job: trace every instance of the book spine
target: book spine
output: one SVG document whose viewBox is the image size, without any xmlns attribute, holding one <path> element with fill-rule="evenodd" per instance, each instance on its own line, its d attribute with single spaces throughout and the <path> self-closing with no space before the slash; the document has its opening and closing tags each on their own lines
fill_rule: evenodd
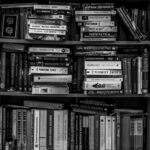
<svg viewBox="0 0 150 150">
<path fill-rule="evenodd" d="M 145 50 L 144 48 L 144 52 L 142 58 L 142 93 L 144 94 L 148 93 L 148 84 L 149 76 L 148 78 L 149 72 L 148 74 L 149 70 L 148 72 L 149 68 L 148 70 L 149 66 L 149 55 L 146 48 Z"/>
<path fill-rule="evenodd" d="M 99 150 L 100 148 L 100 133 L 99 135 L 100 131 L 100 120 L 99 115 L 95 115 L 94 122 L 94 134 L 95 144 L 94 148 L 95 146 L 95 150 Z"/>
<path fill-rule="evenodd" d="M 36 109 L 34 111 L 34 150 L 39 150 L 40 149 L 39 140 L 39 136 L 40 132 L 39 134 L 40 128 L 40 110 Z"/>
<path fill-rule="evenodd" d="M 31 110 L 27 110 L 27 123 L 26 127 L 27 137 L 26 141 L 27 139 L 26 143 L 27 147 L 25 148 L 28 150 L 32 150 L 31 144 L 32 142 L 31 143 L 32 139 L 32 124 L 33 120 L 32 115 L 32 111 Z"/>
<path fill-rule="evenodd" d="M 83 116 L 83 150 L 89 150 L 89 117 L 87 116 Z"/>
<path fill-rule="evenodd" d="M 39 67 L 31 66 L 30 69 L 29 73 L 32 74 L 68 74 L 68 68 L 66 67 L 46 67 L 42 66 L 44 67 Z"/>
<path fill-rule="evenodd" d="M 63 119 L 64 121 L 63 114 L 63 110 L 54 110 L 54 150 L 62 150 L 63 145 L 64 147 L 63 138 L 63 128 L 64 130 L 63 123 Z"/>
<path fill-rule="evenodd" d="M 19 68 L 19 75 L 18 73 L 19 78 L 18 76 L 18 81 L 19 91 L 23 91 L 23 54 L 21 53 L 19 53 L 19 60 L 18 64 L 19 62 L 18 68 L 19 66 L 18 70 Z"/>
<path fill-rule="evenodd" d="M 68 110 L 63 110 L 63 143 L 64 147 L 63 145 L 63 150 L 68 150 L 68 139 L 69 141 L 68 136 L 68 130 L 69 132 L 68 127 L 68 117 L 69 113 L 68 115 Z"/>
<path fill-rule="evenodd" d="M 79 114 L 79 150 L 83 150 L 83 115 L 81 114 Z"/>
<path fill-rule="evenodd" d="M 95 141 L 94 136 L 95 132 L 94 134 L 94 117 L 96 116 L 92 115 L 89 115 L 89 150 L 94 150 L 94 145 Z"/>
<path fill-rule="evenodd" d="M 75 150 L 75 112 L 69 112 L 71 113 L 70 116 L 71 117 L 70 120 L 70 131 L 71 129 L 70 134 L 70 148 L 71 150 Z"/>
<path fill-rule="evenodd" d="M 111 121 L 112 122 L 111 125 L 111 150 L 116 150 L 116 116 L 112 116 Z"/>
<path fill-rule="evenodd" d="M 43 110 L 41 109 L 39 113 L 39 149 L 42 150 L 46 150 L 47 148 L 47 110 Z"/>
<path fill-rule="evenodd" d="M 28 91 L 28 55 L 25 53 L 23 56 L 23 91 L 26 92 Z"/>
<path fill-rule="evenodd" d="M 6 86 L 6 52 L 1 52 L 0 57 L 0 62 L 1 60 L 0 66 L 1 70 L 0 75 L 0 89 L 4 90 Z"/>
<path fill-rule="evenodd" d="M 54 130 L 54 110 L 47 110 L 47 149 L 49 150 L 53 150 L 54 149 L 54 145 L 52 144 L 54 144 L 53 140 L 54 134 L 53 128 Z"/>
<path fill-rule="evenodd" d="M 106 150 L 111 150 L 111 146 L 112 142 L 111 144 L 111 137 L 112 139 L 111 134 L 111 125 L 112 127 L 111 122 L 111 116 L 106 116 Z"/>
<path fill-rule="evenodd" d="M 17 149 L 20 150 L 22 149 L 22 110 L 21 109 L 17 109 Z"/>
<path fill-rule="evenodd" d="M 100 116 L 100 150 L 105 150 L 106 148 L 106 140 L 109 140 L 107 139 L 106 138 L 106 116 Z"/>
<path fill-rule="evenodd" d="M 137 58 L 137 84 L 138 82 L 137 87 L 137 94 L 142 94 L 142 58 L 143 57 L 139 56 Z"/>
<path fill-rule="evenodd" d="M 75 150 L 79 150 L 79 120 L 80 122 L 79 118 L 79 114 L 77 113 L 75 113 Z M 82 130 L 83 130 L 83 129 L 82 128 Z"/>
<path fill-rule="evenodd" d="M 122 69 L 121 66 L 121 61 L 84 61 L 84 65 L 85 69 Z"/>
<path fill-rule="evenodd" d="M 26 109 L 22 109 L 22 150 L 27 150 L 27 137 L 28 139 L 27 134 L 27 110 Z"/>
<path fill-rule="evenodd" d="M 15 80 L 15 90 L 18 91 L 19 89 L 19 53 L 16 53 L 16 55 L 15 59 L 16 57 L 15 62 L 15 76 L 14 74 L 15 78 L 14 76 Z"/>
</svg>

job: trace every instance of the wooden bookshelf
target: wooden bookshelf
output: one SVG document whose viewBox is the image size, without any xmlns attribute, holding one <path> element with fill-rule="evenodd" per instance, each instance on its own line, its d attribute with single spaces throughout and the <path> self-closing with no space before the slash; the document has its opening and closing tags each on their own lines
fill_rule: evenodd
<svg viewBox="0 0 150 150">
<path fill-rule="evenodd" d="M 93 98 L 96 97 L 94 98 L 103 97 L 101 98 L 105 97 L 112 98 L 110 97 L 116 98 L 114 97 L 123 98 L 121 97 L 126 98 L 150 98 L 150 94 L 123 94 L 113 95 L 115 94 L 111 95 L 112 94 L 108 95 L 98 95 L 100 94 L 94 95 L 87 95 L 80 93 L 82 94 L 78 93 L 62 94 L 32 94 L 29 92 L 0 92 L 0 96 L 14 96 L 18 97 L 16 96 L 25 97 L 51 97 L 49 98 L 57 97 L 62 98 L 60 97 L 73 98 L 86 98 L 90 97 L 88 98 L 93 97 Z"/>
<path fill-rule="evenodd" d="M 70 41 L 58 42 L 52 41 L 32 40 L 16 39 L 8 39 L 0 38 L 0 43 L 7 43 L 22 44 L 26 44 L 24 45 L 28 44 L 41 45 L 58 45 L 69 46 L 84 45 L 99 45 L 114 46 L 150 46 L 150 41 L 121 41 L 105 42 L 102 41 L 98 42 L 88 42 L 74 41 Z"/>
</svg>

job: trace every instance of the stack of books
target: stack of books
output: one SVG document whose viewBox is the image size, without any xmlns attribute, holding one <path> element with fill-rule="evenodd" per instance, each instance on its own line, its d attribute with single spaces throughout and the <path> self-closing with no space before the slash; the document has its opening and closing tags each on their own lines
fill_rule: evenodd
<svg viewBox="0 0 150 150">
<path fill-rule="evenodd" d="M 32 90 L 32 94 L 69 94 L 69 88 L 68 84 L 72 82 L 71 66 L 70 62 L 71 62 L 69 57 L 68 55 L 70 52 L 70 48 L 48 47 L 29 47 L 29 51 L 30 55 L 29 58 L 30 62 L 29 74 L 32 75 L 33 79 Z"/>
<path fill-rule="evenodd" d="M 122 88 L 123 79 L 122 66 L 122 62 L 118 57 L 114 56 L 108 56 L 104 57 L 85 57 L 84 60 L 84 77 L 83 86 L 84 94 L 121 94 L 123 93 Z"/>
<path fill-rule="evenodd" d="M 69 25 L 70 17 L 72 14 L 72 10 L 71 6 L 67 5 L 33 5 L 33 13 L 27 17 L 27 25 L 26 29 L 27 31 L 25 37 L 27 39 L 38 39 L 42 40 L 59 41 L 63 41 L 68 40 L 69 34 Z"/>
<path fill-rule="evenodd" d="M 85 3 L 83 4 L 82 5 L 82 10 L 76 10 L 75 13 L 75 20 L 77 23 L 80 29 L 80 41 L 116 41 L 117 35 L 117 28 L 115 20 L 116 11 L 113 3 Z"/>
</svg>

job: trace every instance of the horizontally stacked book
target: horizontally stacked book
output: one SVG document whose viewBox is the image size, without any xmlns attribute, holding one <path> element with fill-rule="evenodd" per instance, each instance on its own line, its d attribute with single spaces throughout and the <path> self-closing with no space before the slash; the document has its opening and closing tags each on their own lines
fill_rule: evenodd
<svg viewBox="0 0 150 150">
<path fill-rule="evenodd" d="M 30 63 L 29 61 L 30 66 L 29 70 L 29 74 L 32 75 L 33 80 L 32 89 L 32 94 L 69 94 L 69 88 L 68 84 L 72 82 L 71 63 L 71 61 L 68 55 L 70 54 L 70 48 L 54 47 L 29 47 L 29 57 Z"/>
<path fill-rule="evenodd" d="M 80 10 L 76 10 L 75 13 L 75 21 L 76 21 L 80 31 L 80 41 L 116 41 L 117 37 L 117 28 L 115 19 L 116 11 L 113 3 L 86 3 L 82 4 L 82 9 Z"/>
</svg>

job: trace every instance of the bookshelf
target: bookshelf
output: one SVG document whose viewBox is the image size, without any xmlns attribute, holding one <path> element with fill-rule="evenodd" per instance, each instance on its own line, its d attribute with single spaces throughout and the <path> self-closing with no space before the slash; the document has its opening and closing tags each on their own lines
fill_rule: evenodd
<svg viewBox="0 0 150 150">
<path fill-rule="evenodd" d="M 103 102 L 107 104 L 114 104 L 116 109 L 128 109 L 125 111 L 143 110 L 147 117 L 146 126 L 144 123 L 143 129 L 145 134 L 147 135 L 143 135 L 142 134 L 143 138 L 142 142 L 143 146 L 142 150 L 149 150 L 150 148 L 149 140 L 150 136 L 150 94 L 149 83 L 148 86 L 148 92 L 140 94 L 135 93 L 125 94 L 126 93 L 118 94 L 86 94 L 82 91 L 78 92 L 71 92 L 68 94 L 31 94 L 31 92 L 18 91 L 14 91 L 10 92 L 4 89 L 0 91 L 0 108 L 4 105 L 14 105 L 14 110 L 16 106 L 24 110 L 23 106 L 25 101 L 40 102 L 50 103 L 51 102 L 65 104 L 67 109 L 70 109 L 70 104 L 77 104 L 81 101 L 91 100 L 99 102 Z M 117 40 L 113 41 L 96 41 L 84 42 L 79 40 L 79 35 L 73 35 L 76 34 L 81 34 L 77 30 L 76 22 L 71 23 L 70 31 L 72 35 L 71 35 L 69 40 L 61 41 L 37 40 L 33 40 L 17 38 L 9 38 L 1 37 L 0 40 L 1 52 L 12 53 L 28 53 L 28 48 L 33 47 L 65 47 L 69 48 L 73 54 L 70 55 L 74 63 L 78 58 L 84 57 L 82 56 L 77 56 L 74 54 L 77 46 L 84 46 L 82 47 L 91 46 L 105 46 L 112 47 L 116 46 L 120 56 L 120 52 L 122 57 L 129 57 L 133 54 L 134 55 L 141 55 L 143 51 L 143 47 L 149 51 L 150 44 L 150 40 L 149 36 L 144 40 L 139 41 L 133 40 L 129 35 L 129 31 L 126 33 L 127 29 L 124 30 L 125 27 L 120 19 L 118 23 L 119 31 L 118 35 Z M 127 0 L 123 1 L 116 0 L 112 1 L 118 6 L 124 5 L 130 8 L 135 7 L 141 8 L 146 10 L 147 14 L 147 30 L 148 34 L 150 30 L 150 14 L 150 4 L 149 0 Z M 3 44 L 20 44 L 25 46 L 24 50 L 19 50 L 3 49 Z M 127 148 L 126 144 L 119 142 L 118 138 L 116 134 L 116 139 L 121 145 L 114 149 L 109 147 L 107 150 L 128 150 L 124 148 Z M 83 149 L 76 148 L 76 150 L 91 150 L 85 143 L 88 143 L 87 139 L 84 139 L 84 146 Z M 131 50 L 129 54 L 121 50 L 124 48 L 128 49 L 130 46 Z M 65 148 L 61 150 L 74 150 L 69 144 L 70 144 L 68 139 L 68 148 Z M 7 147 L 9 145 L 1 145 L 5 143 L 4 141 L 0 141 L 0 150 L 2 150 L 1 146 Z M 82 3 L 80 1 L 73 0 L 69 3 Z M 1 124 L 2 120 L 0 117 L 0 136 L 2 136 L 1 131 Z M 86 121 L 88 114 L 79 117 L 83 117 L 86 116 L 85 119 Z M 23 149 L 25 150 L 29 150 L 31 148 L 29 147 Z M 88 2 L 84 0 L 82 2 L 83 4 Z M 19 147 L 19 150 L 22 150 L 22 148 Z M 92 149 L 95 150 L 99 150 L 96 148 Z M 73 30 L 75 26 L 76 31 Z M 126 146 L 125 147 L 121 149 L 122 146 Z M 73 19 L 76 16 L 72 16 Z M 84 132 L 87 132 L 86 128 Z M 88 133 L 84 133 L 84 137 L 85 135 Z M 137 117 L 138 115 L 133 114 Z M 117 20 L 119 17 L 117 15 Z M 121 27 L 119 26 L 121 22 Z M 78 134 L 74 136 L 79 136 Z M 93 1 L 96 3 L 97 1 Z M 126 34 L 125 36 L 122 34 Z M 70 130 L 67 132 L 71 132 Z M 128 140 L 125 142 L 129 142 Z M 118 144 L 117 142 L 114 144 Z M 35 150 L 37 149 L 34 147 Z M 48 2 L 45 3 L 48 4 Z"/>
</svg>

